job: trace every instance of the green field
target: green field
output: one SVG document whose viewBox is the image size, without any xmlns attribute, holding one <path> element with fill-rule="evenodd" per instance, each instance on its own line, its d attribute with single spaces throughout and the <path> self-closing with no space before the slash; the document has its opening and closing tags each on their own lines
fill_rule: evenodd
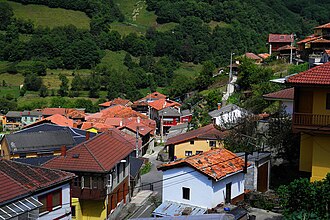
<svg viewBox="0 0 330 220">
<path fill-rule="evenodd" d="M 200 64 L 197 65 L 192 63 L 181 63 L 181 66 L 176 70 L 174 72 L 175 75 L 184 75 L 190 77 L 197 77 L 201 71 L 202 69 L 202 65 Z"/>
<path fill-rule="evenodd" d="M 83 12 L 63 9 L 59 8 L 50 8 L 46 6 L 40 5 L 32 5 L 34 4 L 25 5 L 15 2 L 7 1 L 13 9 L 15 18 L 20 18 L 26 20 L 30 20 L 37 26 L 42 26 L 46 27 L 46 26 L 51 28 L 59 26 L 73 25 L 79 28 L 85 29 L 89 29 L 90 20 L 87 15 Z"/>
</svg>

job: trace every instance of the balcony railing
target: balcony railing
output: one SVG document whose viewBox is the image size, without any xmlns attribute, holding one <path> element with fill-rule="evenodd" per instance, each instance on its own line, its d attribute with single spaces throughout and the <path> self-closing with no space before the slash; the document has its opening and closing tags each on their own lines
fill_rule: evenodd
<svg viewBox="0 0 330 220">
<path fill-rule="evenodd" d="M 93 189 L 85 188 L 83 189 L 80 187 L 73 186 L 72 189 L 72 196 L 77 198 L 91 200 L 101 200 L 105 199 L 107 193 L 106 189 Z"/>
<path fill-rule="evenodd" d="M 311 126 L 316 127 L 314 126 L 323 127 L 330 126 L 330 115 L 326 115 L 307 113 L 294 113 L 293 118 L 293 125 L 298 126 Z"/>
</svg>

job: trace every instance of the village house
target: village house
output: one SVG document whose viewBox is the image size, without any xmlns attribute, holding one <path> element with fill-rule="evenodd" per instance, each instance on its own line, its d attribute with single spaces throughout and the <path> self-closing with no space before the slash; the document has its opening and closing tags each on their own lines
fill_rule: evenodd
<svg viewBox="0 0 330 220">
<path fill-rule="evenodd" d="M 211 117 L 214 124 L 221 127 L 225 128 L 229 128 L 236 124 L 240 122 L 240 120 L 248 116 L 252 115 L 251 113 L 244 109 L 234 104 L 229 104 L 225 106 L 221 107 L 219 105 L 217 110 L 214 110 L 208 113 Z"/>
<path fill-rule="evenodd" d="M 143 98 L 140 99 L 134 102 L 133 103 L 131 106 L 133 110 L 137 111 L 145 115 L 150 116 L 150 112 L 149 103 L 159 99 L 167 99 L 167 96 L 158 92 L 154 92 L 149 94 Z"/>
<path fill-rule="evenodd" d="M 30 128 L 41 124 L 48 123 L 57 125 L 62 126 L 74 127 L 75 128 L 77 127 L 77 123 L 74 122 L 74 120 L 70 119 L 65 116 L 63 116 L 59 114 L 55 114 L 51 116 L 49 116 L 47 117 L 30 124 L 25 126 L 24 128 Z"/>
<path fill-rule="evenodd" d="M 330 131 L 329 127 L 330 121 L 330 62 L 310 69 L 292 76 L 287 77 L 286 83 L 294 87 L 294 97 L 293 120 L 292 125 L 294 132 L 298 132 L 301 134 L 300 147 L 300 156 L 299 167 L 300 171 L 311 172 L 311 181 L 319 180 L 323 179 L 330 170 L 330 152 L 329 148 L 330 144 Z"/>
<path fill-rule="evenodd" d="M 185 158 L 185 157 L 205 152 L 211 149 L 219 148 L 223 148 L 223 142 L 226 132 L 219 130 L 212 124 L 193 130 L 187 132 L 170 138 L 166 141 L 165 145 L 167 149 L 169 155 L 169 159 L 172 161 L 181 158 Z"/>
<path fill-rule="evenodd" d="M 269 34 L 268 38 L 269 50 L 269 54 L 272 55 L 272 53 L 277 52 L 277 51 L 280 47 L 287 46 L 291 46 L 294 41 L 294 38 L 292 34 Z"/>
<path fill-rule="evenodd" d="M 129 192 L 130 176 L 130 156 L 134 155 L 136 147 L 136 139 L 127 134 L 116 129 L 111 129 L 85 142 L 78 145 L 67 151 L 63 151 L 62 155 L 46 162 L 43 166 L 48 168 L 57 169 L 74 173 L 76 177 L 72 186 L 72 210 L 75 210 L 73 217 L 79 219 L 114 219 L 118 215 L 122 208 L 130 200 Z M 141 146 L 141 141 L 137 145 Z"/>
<path fill-rule="evenodd" d="M 322 52 L 325 50 L 330 49 L 330 23 L 326 23 L 328 24 L 321 25 L 314 28 L 314 34 L 305 38 L 297 43 L 298 47 L 298 51 L 302 59 L 307 60 L 312 64 L 316 64 L 320 63 L 320 60 L 322 56 Z"/>
<path fill-rule="evenodd" d="M 0 193 L 0 219 L 4 220 L 15 219 L 45 220 L 54 219 L 59 219 L 68 220 L 72 218 L 71 203 L 71 193 L 70 184 L 74 177 L 74 174 L 50 169 L 37 167 L 24 164 L 3 159 L 0 159 L 0 180 L 1 184 Z"/>
<path fill-rule="evenodd" d="M 265 100 L 274 101 L 279 101 L 281 106 L 288 115 L 292 116 L 293 112 L 294 93 L 294 88 L 289 88 L 275 92 L 263 95 L 263 97 Z"/>
<path fill-rule="evenodd" d="M 118 97 L 111 101 L 109 101 L 99 104 L 100 111 L 114 105 L 120 105 L 124 106 L 129 107 L 133 104 L 130 100 L 119 98 L 121 97 Z"/>
<path fill-rule="evenodd" d="M 207 210 L 215 207 L 220 204 L 230 203 L 234 204 L 244 199 L 244 167 L 246 166 L 244 160 L 224 148 L 220 148 L 201 153 L 196 155 L 161 165 L 161 166 L 157 168 L 163 172 L 163 191 L 162 204 L 152 212 L 154 216 L 168 216 L 167 209 L 163 207 L 165 203 L 167 207 L 172 206 L 177 207 L 182 204 L 188 207 L 190 211 L 186 215 L 204 214 Z"/>
<path fill-rule="evenodd" d="M 184 109 L 186 110 L 180 110 L 181 113 L 180 118 L 180 122 L 183 123 L 189 123 L 192 119 L 192 112 L 188 109 Z"/>
<path fill-rule="evenodd" d="M 21 112 L 17 111 L 9 111 L 3 118 L 2 116 L 2 121 L 3 129 L 4 131 L 8 130 L 12 131 L 14 130 L 18 130 L 27 125 L 29 125 L 38 121 L 42 119 L 42 115 L 41 112 L 37 111 L 25 111 Z"/>
<path fill-rule="evenodd" d="M 8 134 L 4 135 L 0 142 L 1 156 L 7 159 L 22 158 L 27 158 L 47 156 L 54 155 L 59 155 L 64 148 L 72 148 L 75 144 L 74 140 L 70 132 L 66 130 L 58 130 L 56 131 L 49 131 L 27 132 Z"/>
<path fill-rule="evenodd" d="M 245 53 L 244 56 L 245 57 L 254 61 L 256 64 L 260 64 L 263 60 L 262 58 L 257 55 L 253 53 Z"/>
</svg>

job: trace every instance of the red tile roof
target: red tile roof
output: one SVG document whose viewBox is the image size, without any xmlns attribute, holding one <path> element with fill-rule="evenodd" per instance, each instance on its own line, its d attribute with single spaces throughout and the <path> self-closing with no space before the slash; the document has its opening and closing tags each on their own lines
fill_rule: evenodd
<svg viewBox="0 0 330 220">
<path fill-rule="evenodd" d="M 316 40 L 321 38 L 321 36 L 316 36 L 313 35 L 309 36 L 306 38 L 298 42 L 297 43 L 297 44 L 308 43 L 308 42 Z"/>
<path fill-rule="evenodd" d="M 0 159 L 0 182 L 2 187 L 0 189 L 0 204 L 6 201 L 15 199 L 17 197 L 29 195 L 38 191 L 46 189 L 56 184 L 62 183 L 70 180 L 74 178 L 74 174 L 69 173 L 61 171 L 38 167 L 33 166 L 12 161 Z"/>
<path fill-rule="evenodd" d="M 268 42 L 273 43 L 289 43 L 293 42 L 294 39 L 293 38 L 291 34 L 269 34 L 268 41 Z"/>
<path fill-rule="evenodd" d="M 102 110 L 98 113 L 92 114 L 85 117 L 86 121 L 92 122 L 96 122 L 103 123 L 105 122 L 107 118 L 128 118 L 133 117 L 148 118 L 147 116 L 140 113 L 136 111 L 132 110 L 132 108 L 119 105 L 116 105 Z"/>
<path fill-rule="evenodd" d="M 47 115 L 45 116 L 50 115 L 59 114 L 64 116 L 65 114 L 66 116 L 66 108 L 45 108 L 43 109 L 42 110 L 42 115 Z"/>
<path fill-rule="evenodd" d="M 291 50 L 292 47 L 292 50 L 296 50 L 296 47 L 290 46 L 291 45 L 286 45 L 284 46 L 283 46 L 277 49 L 277 51 L 287 50 Z"/>
<path fill-rule="evenodd" d="M 214 140 L 219 140 L 224 138 L 227 133 L 226 131 L 221 131 L 216 128 L 215 128 L 213 124 L 212 124 L 193 130 L 189 131 L 183 134 L 179 135 L 173 137 L 168 139 L 165 145 L 177 144 L 191 140 L 197 139 Z"/>
<path fill-rule="evenodd" d="M 286 81 L 287 83 L 298 84 L 303 84 L 322 85 L 330 85 L 330 62 L 328 62 L 322 65 L 318 66 L 317 66 L 305 71 L 292 76 L 288 77 Z"/>
<path fill-rule="evenodd" d="M 125 125 L 119 128 L 121 130 L 126 128 L 133 132 L 137 132 L 136 131 L 138 128 L 138 133 L 143 136 L 147 135 L 149 133 L 151 134 L 153 130 L 152 128 L 147 126 L 140 122 L 133 121 L 133 122 L 128 123 Z"/>
<path fill-rule="evenodd" d="M 329 55 L 330 54 L 330 50 L 324 50 L 325 53 Z"/>
<path fill-rule="evenodd" d="M 72 119 L 84 119 L 86 116 L 85 111 L 81 110 L 73 109 L 67 109 L 66 114 L 65 116 Z"/>
<path fill-rule="evenodd" d="M 324 24 L 316 27 L 313 29 L 329 29 L 330 27 L 330 23 L 326 23 L 328 24 Z"/>
<path fill-rule="evenodd" d="M 96 136 L 89 140 L 74 147 L 67 151 L 66 156 L 60 156 L 53 159 L 45 163 L 43 166 L 50 168 L 59 169 L 69 171 L 94 172 L 108 172 L 119 162 L 131 153 L 135 148 L 135 138 L 123 132 L 116 129 L 110 129 L 110 130 Z M 141 142 L 139 142 L 139 146 L 141 147 Z"/>
<path fill-rule="evenodd" d="M 257 55 L 263 59 L 268 59 L 266 58 L 270 57 L 270 54 L 266 53 L 262 53 Z"/>
<path fill-rule="evenodd" d="M 99 131 L 97 132 L 102 132 L 107 130 L 111 128 L 114 128 L 114 126 L 108 125 L 101 123 L 85 122 L 83 122 L 81 128 L 83 130 L 87 130 L 93 128 L 97 129 Z"/>
<path fill-rule="evenodd" d="M 167 107 L 173 107 L 175 106 L 178 107 L 182 105 L 177 102 L 171 100 L 163 99 L 159 99 L 149 103 L 149 107 L 150 106 L 158 111 Z"/>
<path fill-rule="evenodd" d="M 35 122 L 29 125 L 25 126 L 25 128 L 32 127 L 36 125 L 38 125 L 44 123 L 50 123 L 62 126 L 74 127 L 74 122 L 73 120 L 59 114 L 55 114 L 51 116 L 50 116 Z"/>
<path fill-rule="evenodd" d="M 228 150 L 224 149 L 214 149 L 200 154 L 182 159 L 162 165 L 157 169 L 162 170 L 166 170 L 182 166 L 190 166 L 200 172 L 216 180 L 220 180 L 228 175 L 238 172 L 243 171 L 245 164 L 244 160 L 237 156 L 233 153 Z"/>
<path fill-rule="evenodd" d="M 110 107 L 112 105 L 116 105 L 129 106 L 133 103 L 129 100 L 120 98 L 115 98 L 114 100 L 106 102 L 99 104 L 99 106 L 104 107 Z"/>
<path fill-rule="evenodd" d="M 154 92 L 150 94 L 149 94 L 143 98 L 141 98 L 145 100 L 150 99 L 166 99 L 167 97 L 167 96 L 158 92 Z"/>
<path fill-rule="evenodd" d="M 253 53 L 245 53 L 245 56 L 250 59 L 257 60 L 262 60 L 262 58 Z"/>
<path fill-rule="evenodd" d="M 294 88 L 289 88 L 287 89 L 286 89 L 271 93 L 263 95 L 264 98 L 270 100 L 293 100 L 294 98 Z"/>
</svg>

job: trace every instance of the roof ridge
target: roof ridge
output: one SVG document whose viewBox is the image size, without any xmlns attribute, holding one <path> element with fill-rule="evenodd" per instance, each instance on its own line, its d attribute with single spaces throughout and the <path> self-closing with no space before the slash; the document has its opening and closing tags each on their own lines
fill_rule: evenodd
<svg viewBox="0 0 330 220">
<path fill-rule="evenodd" d="M 90 154 L 101 168 L 104 170 L 102 171 L 107 171 L 98 160 L 96 157 L 90 150 L 86 145 L 84 142 L 83 145 Z"/>
</svg>

